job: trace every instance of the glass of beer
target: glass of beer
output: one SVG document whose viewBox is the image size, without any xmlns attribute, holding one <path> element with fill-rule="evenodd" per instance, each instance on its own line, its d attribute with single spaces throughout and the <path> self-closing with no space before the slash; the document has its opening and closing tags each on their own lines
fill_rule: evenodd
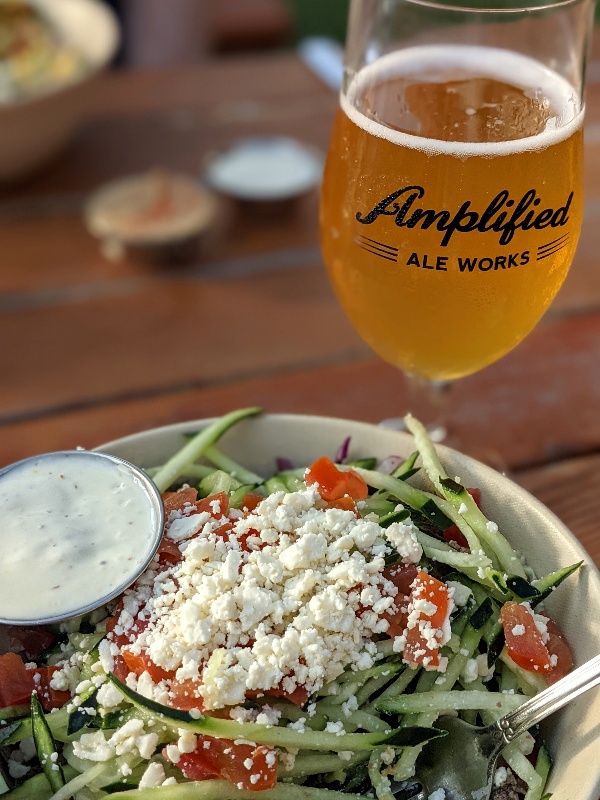
<svg viewBox="0 0 600 800">
<path fill-rule="evenodd" d="M 412 377 L 443 383 L 474 373 L 505 355 L 531 331 L 547 309 L 565 279 L 577 245 L 583 214 L 583 162 L 584 70 L 593 21 L 593 0 L 562 0 L 523 8 L 507 0 L 500 6 L 484 7 L 467 0 L 459 7 L 443 0 L 351 0 L 343 82 L 323 183 L 320 219 L 323 256 L 336 294 L 358 333 L 380 356 Z"/>
</svg>

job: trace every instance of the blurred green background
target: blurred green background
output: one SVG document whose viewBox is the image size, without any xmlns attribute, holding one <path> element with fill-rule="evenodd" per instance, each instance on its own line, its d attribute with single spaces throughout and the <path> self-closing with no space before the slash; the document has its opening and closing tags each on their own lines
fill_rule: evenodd
<svg viewBox="0 0 600 800">
<path fill-rule="evenodd" d="M 293 12 L 295 20 L 295 38 L 299 39 L 309 36 L 322 35 L 329 36 L 341 42 L 344 41 L 349 0 L 286 0 Z"/>
<path fill-rule="evenodd" d="M 295 18 L 295 35 L 296 41 L 306 36 L 323 35 L 329 36 L 341 42 L 344 42 L 349 0 L 284 0 L 291 8 Z M 600 20 L 600 1 L 596 5 L 596 20 Z M 514 0 L 508 0 L 507 4 L 513 5 Z M 503 4 L 502 0 L 496 0 L 500 6 Z M 527 5 L 526 1 L 523 5 Z"/>
</svg>

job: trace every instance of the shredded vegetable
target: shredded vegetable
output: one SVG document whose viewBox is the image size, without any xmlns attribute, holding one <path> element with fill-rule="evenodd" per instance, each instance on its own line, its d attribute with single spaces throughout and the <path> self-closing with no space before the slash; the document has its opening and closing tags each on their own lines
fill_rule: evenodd
<svg viewBox="0 0 600 800">
<path fill-rule="evenodd" d="M 495 523 L 485 516 L 486 498 L 449 477 L 424 427 L 411 416 L 406 419 L 416 450 L 407 458 L 393 454 L 379 462 L 368 453 L 350 461 L 351 440 L 342 441 L 336 453 L 315 453 L 313 463 L 295 467 L 285 452 L 279 455 L 272 474 L 260 475 L 221 451 L 219 440 L 230 427 L 261 412 L 252 407 L 223 416 L 192 437 L 164 463 L 147 468 L 163 495 L 167 519 L 162 546 L 145 574 L 115 603 L 55 629 L 42 649 L 18 663 L 0 655 L 0 793 L 16 800 L 89 800 L 126 794 L 141 800 L 248 799 L 264 793 L 266 800 L 349 800 L 364 795 L 386 800 L 399 796 L 396 781 L 406 781 L 406 793 L 418 785 L 420 753 L 430 739 L 444 734 L 435 724 L 439 714 L 457 714 L 474 723 L 489 724 L 567 672 L 572 664 L 568 643 L 543 608 L 544 597 L 580 567 L 578 563 L 536 579 Z M 550 770 L 550 757 L 540 741 L 529 733 L 506 748 L 496 782 L 526 800 L 541 800 Z M 52 669 L 44 710 L 37 699 L 31 663 Z M 429 490 L 411 483 L 415 473 L 425 473 Z"/>
</svg>

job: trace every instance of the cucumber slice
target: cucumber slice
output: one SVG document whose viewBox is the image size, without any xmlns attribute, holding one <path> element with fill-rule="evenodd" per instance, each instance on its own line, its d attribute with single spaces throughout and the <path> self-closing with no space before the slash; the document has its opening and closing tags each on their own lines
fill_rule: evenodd
<svg viewBox="0 0 600 800">
<path fill-rule="evenodd" d="M 240 509 L 247 494 L 256 490 L 258 484 L 242 484 L 231 492 L 229 496 L 229 507 L 232 508 Z"/>
<path fill-rule="evenodd" d="M 413 747 L 445 734 L 437 729 L 420 727 L 400 728 L 384 733 L 350 733 L 341 735 L 324 731 L 311 731 L 306 729 L 301 732 L 289 728 L 273 727 L 251 723 L 239 723 L 232 720 L 203 716 L 193 717 L 190 713 L 162 705 L 146 698 L 129 688 L 111 673 L 108 677 L 124 696 L 130 702 L 154 715 L 162 722 L 177 728 L 187 729 L 199 734 L 228 739 L 244 739 L 258 743 L 288 748 L 292 747 L 319 751 L 324 750 L 348 750 L 357 751 L 370 750 L 381 743 L 399 747 Z"/>
<path fill-rule="evenodd" d="M 39 760 L 46 778 L 53 791 L 57 792 L 66 782 L 62 767 L 58 762 L 58 757 L 54 740 L 35 690 L 31 697 L 31 718 L 33 738 Z"/>
<path fill-rule="evenodd" d="M 539 593 L 532 603 L 533 607 L 550 595 L 564 580 L 583 566 L 584 562 L 582 561 L 569 566 L 549 574 L 537 580 L 533 581 L 533 586 Z"/>
<path fill-rule="evenodd" d="M 228 495 L 242 486 L 241 482 L 234 478 L 223 470 L 215 470 L 214 472 L 202 479 L 198 485 L 199 495 L 204 498 L 223 492 Z"/>
</svg>

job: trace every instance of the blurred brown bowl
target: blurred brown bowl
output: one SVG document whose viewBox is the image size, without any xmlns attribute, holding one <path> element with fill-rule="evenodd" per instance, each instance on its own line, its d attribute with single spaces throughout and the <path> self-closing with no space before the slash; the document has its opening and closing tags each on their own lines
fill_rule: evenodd
<svg viewBox="0 0 600 800">
<path fill-rule="evenodd" d="M 8 103 L 0 103 L 0 182 L 14 181 L 31 173 L 49 160 L 65 147 L 93 105 L 98 77 L 114 56 L 119 40 L 119 27 L 116 17 L 110 8 L 100 0 L 31 0 L 31 4 L 40 9 L 56 28 L 66 43 L 80 52 L 86 61 L 86 69 L 79 78 L 39 95 Z"/>
<path fill-rule="evenodd" d="M 111 181 L 97 189 L 87 200 L 84 210 L 84 219 L 88 231 L 102 243 L 102 251 L 109 260 L 118 261 L 128 252 L 135 252 L 146 260 L 164 262 L 184 260 L 189 250 L 193 253 L 194 242 L 214 223 L 218 210 L 216 198 L 193 177 L 161 168 L 154 168 L 144 173 L 127 176 Z"/>
</svg>

